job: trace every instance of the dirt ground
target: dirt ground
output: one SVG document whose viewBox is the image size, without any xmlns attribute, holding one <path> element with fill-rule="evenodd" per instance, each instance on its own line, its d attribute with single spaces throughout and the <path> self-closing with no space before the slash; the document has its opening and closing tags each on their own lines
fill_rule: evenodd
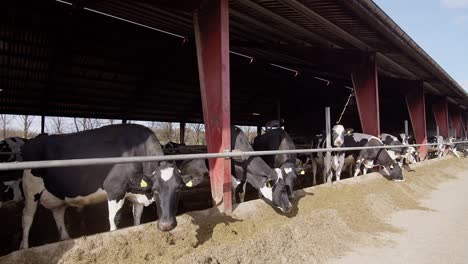
<svg viewBox="0 0 468 264">
<path fill-rule="evenodd" d="M 402 236 L 408 232 L 404 227 L 392 222 L 395 214 L 407 209 L 424 213 L 435 211 L 425 201 L 443 184 L 462 181 L 468 174 L 468 159 L 451 158 L 437 161 L 429 161 L 423 166 L 418 166 L 415 172 L 405 172 L 406 181 L 399 183 L 390 181 L 377 174 L 372 174 L 354 179 L 348 179 L 331 186 L 323 185 L 306 189 L 298 192 L 298 200 L 295 204 L 295 210 L 287 215 L 282 215 L 263 201 L 257 200 L 244 203 L 237 207 L 231 217 L 221 214 L 215 209 L 187 213 L 178 217 L 179 227 L 168 233 L 163 233 L 157 230 L 154 222 L 109 233 L 94 235 L 15 252 L 0 258 L 0 263 L 208 263 L 322 263 L 334 260 L 344 260 L 362 248 L 379 249 L 399 246 L 394 236 Z"/>
</svg>

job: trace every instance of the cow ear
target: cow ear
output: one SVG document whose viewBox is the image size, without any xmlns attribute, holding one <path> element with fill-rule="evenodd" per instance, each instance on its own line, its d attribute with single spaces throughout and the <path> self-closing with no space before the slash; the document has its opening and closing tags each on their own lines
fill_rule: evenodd
<svg viewBox="0 0 468 264">
<path fill-rule="evenodd" d="M 266 181 L 265 185 L 267 188 L 272 188 L 274 185 L 275 181 L 270 179 L 271 180 L 267 180 L 267 183 Z"/>
<path fill-rule="evenodd" d="M 299 175 L 305 175 L 305 169 L 303 168 L 296 168 L 296 174 Z"/>
<path fill-rule="evenodd" d="M 349 128 L 345 130 L 345 134 L 350 134 L 354 132 L 354 129 L 350 128 Z"/>
<path fill-rule="evenodd" d="M 196 186 L 200 184 L 203 180 L 201 177 L 194 178 L 192 175 L 181 175 L 182 181 L 183 181 L 185 186 L 189 188 L 195 187 Z"/>
</svg>

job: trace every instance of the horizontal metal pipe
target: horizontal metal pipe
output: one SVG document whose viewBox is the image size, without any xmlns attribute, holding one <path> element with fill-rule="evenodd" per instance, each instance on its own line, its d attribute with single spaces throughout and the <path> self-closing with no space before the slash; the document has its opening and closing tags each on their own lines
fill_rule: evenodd
<svg viewBox="0 0 468 264">
<path fill-rule="evenodd" d="M 115 157 L 107 158 L 67 159 L 69 160 L 56 160 L 34 161 L 3 163 L 0 164 L 0 171 L 30 169 L 44 168 L 65 167 L 80 166 L 101 165 L 142 162 L 167 161 L 195 159 L 220 158 L 231 158 L 268 155 L 285 154 L 302 154 L 332 151 L 351 151 L 369 149 L 403 148 L 413 146 L 429 146 L 440 145 L 438 144 L 415 144 L 413 145 L 376 146 L 374 147 L 359 147 L 337 148 L 311 149 L 282 150 L 264 151 L 253 151 L 243 152 L 234 150 L 230 152 L 220 153 L 188 154 L 156 156 Z M 455 143 L 468 143 L 468 141 L 453 142 Z M 442 143 L 446 145 L 449 143 Z"/>
</svg>

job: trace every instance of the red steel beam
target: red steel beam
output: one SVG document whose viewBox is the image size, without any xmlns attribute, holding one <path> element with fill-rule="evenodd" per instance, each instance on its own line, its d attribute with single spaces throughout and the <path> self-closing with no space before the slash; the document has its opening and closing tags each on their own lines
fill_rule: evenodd
<svg viewBox="0 0 468 264">
<path fill-rule="evenodd" d="M 194 9 L 194 27 L 197 50 L 198 68 L 202 103 L 208 152 L 222 152 L 231 149 L 230 106 L 230 77 L 229 73 L 230 69 L 229 56 L 229 19 L 228 0 L 214 0 L 210 1 L 203 1 L 198 8 Z M 212 195 L 215 205 L 220 205 L 221 210 L 227 213 L 232 212 L 231 183 L 231 163 L 229 159 L 218 158 L 209 160 L 210 168 L 210 178 Z"/>
<path fill-rule="evenodd" d="M 356 100 L 360 118 L 361 126 L 363 133 L 364 133 L 379 137 L 380 133 L 379 99 L 378 92 L 378 77 L 375 52 L 363 57 L 359 62 L 352 67 L 352 78 Z"/>
<path fill-rule="evenodd" d="M 457 109 L 453 109 L 449 112 L 450 116 L 451 126 L 455 133 L 455 135 L 453 135 L 457 138 L 462 137 L 463 133 L 462 130 L 462 119 L 461 112 Z"/>
<path fill-rule="evenodd" d="M 446 98 L 444 97 L 433 103 L 432 107 L 437 126 L 439 127 L 439 134 L 445 138 L 448 137 L 449 133 L 449 128 L 448 107 L 448 103 Z"/>
<path fill-rule="evenodd" d="M 421 81 L 420 83 L 416 84 L 416 87 L 408 87 L 409 89 L 405 93 L 405 98 L 412 126 L 415 139 L 417 144 L 426 144 L 427 142 L 426 118 L 424 88 Z M 419 149 L 421 160 L 424 160 L 427 156 L 427 147 L 422 145 Z"/>
</svg>

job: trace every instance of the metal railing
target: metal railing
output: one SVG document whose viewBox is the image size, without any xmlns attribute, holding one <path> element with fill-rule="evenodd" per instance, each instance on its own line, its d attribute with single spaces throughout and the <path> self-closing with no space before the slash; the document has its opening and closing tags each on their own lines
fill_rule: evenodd
<svg viewBox="0 0 468 264">
<path fill-rule="evenodd" d="M 258 156 L 282 154 L 305 154 L 323 152 L 341 152 L 371 149 L 382 149 L 401 148 L 427 146 L 450 145 L 464 143 L 468 143 L 468 141 L 457 141 L 450 143 L 435 143 L 423 144 L 401 145 L 384 146 L 362 147 L 329 148 L 315 149 L 278 150 L 266 151 L 248 151 L 244 152 L 236 150 L 220 153 L 186 154 L 174 155 L 152 156 L 117 157 L 103 158 L 70 159 L 66 160 L 27 161 L 23 162 L 0 163 L 0 171 L 46 168 L 68 167 L 79 166 L 102 165 L 143 162 L 170 161 L 192 159 L 226 158 L 241 158 L 253 156 Z"/>
</svg>

